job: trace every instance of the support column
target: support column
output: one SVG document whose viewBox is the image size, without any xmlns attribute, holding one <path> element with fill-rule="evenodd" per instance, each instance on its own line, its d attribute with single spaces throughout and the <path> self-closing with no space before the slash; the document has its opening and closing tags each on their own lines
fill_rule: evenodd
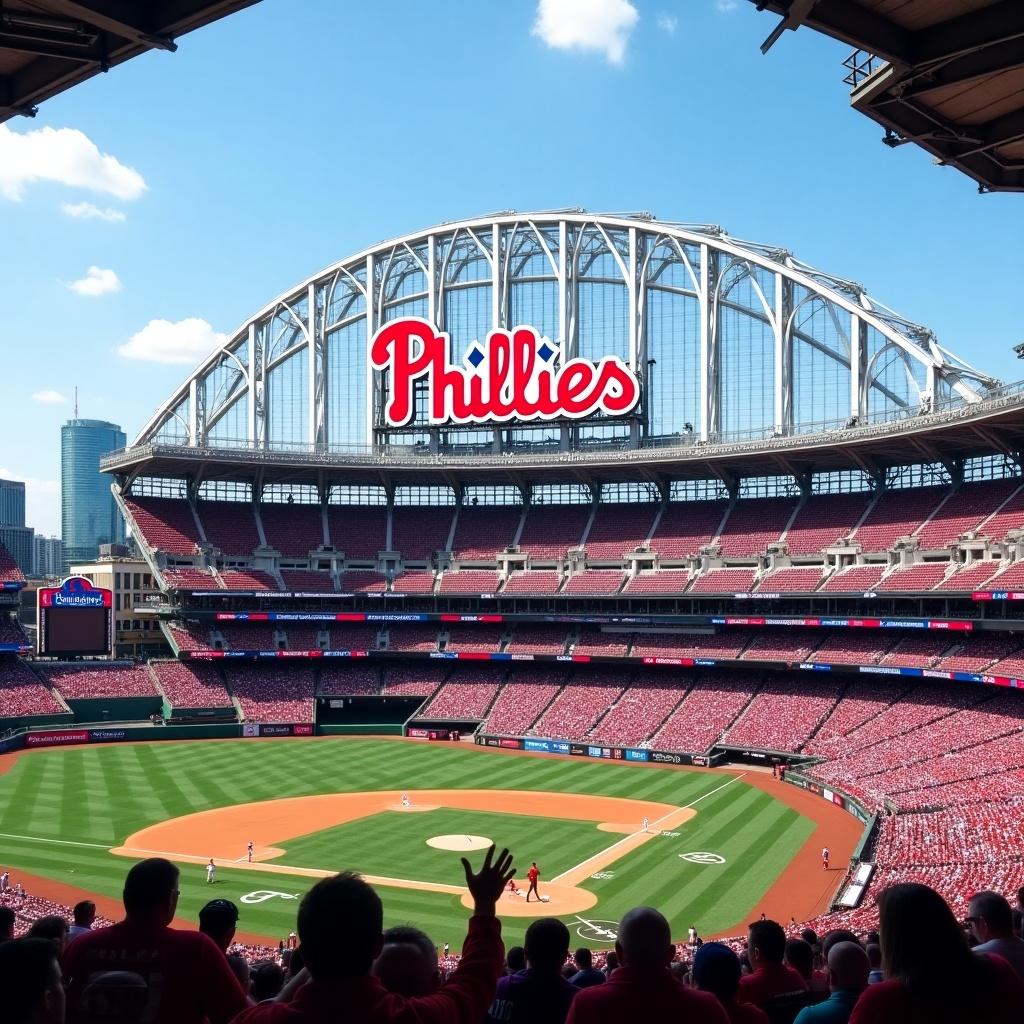
<svg viewBox="0 0 1024 1024">
<path fill-rule="evenodd" d="M 309 441 L 314 451 L 322 448 L 326 441 L 325 391 L 326 365 L 325 340 L 323 336 L 322 324 L 317 314 L 316 301 L 316 286 L 311 283 L 308 287 L 307 300 L 308 313 L 307 321 L 309 420 Z"/>
<path fill-rule="evenodd" d="M 250 322 L 248 347 L 249 351 L 249 374 L 248 441 L 251 447 L 260 449 L 265 447 L 266 438 L 265 377 L 265 354 L 263 348 L 263 339 L 255 324 Z"/>
<path fill-rule="evenodd" d="M 718 255 L 706 242 L 700 245 L 701 269 L 699 291 L 699 299 L 701 318 L 700 341 L 700 395 L 701 407 L 700 440 L 707 441 L 719 431 L 720 391 L 716 293 L 718 278 Z"/>
<path fill-rule="evenodd" d="M 366 382 L 365 443 L 372 446 L 375 442 L 374 431 L 378 407 L 382 412 L 383 392 L 383 384 L 378 388 L 376 380 L 379 375 L 373 370 L 369 355 L 369 349 L 376 325 L 375 307 L 377 300 L 374 276 L 374 258 L 371 253 L 366 259 L 365 274 L 366 278 L 365 291 L 365 364 Z"/>
<path fill-rule="evenodd" d="M 866 378 L 867 357 L 866 326 L 858 314 L 854 312 L 851 316 L 850 331 L 850 421 L 860 423 L 866 419 L 868 382 Z"/>
</svg>

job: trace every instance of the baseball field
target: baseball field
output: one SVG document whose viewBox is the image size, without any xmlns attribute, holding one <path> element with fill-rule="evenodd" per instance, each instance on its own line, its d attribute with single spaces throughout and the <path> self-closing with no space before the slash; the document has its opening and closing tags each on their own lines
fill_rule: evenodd
<svg viewBox="0 0 1024 1024">
<path fill-rule="evenodd" d="M 624 911 L 641 902 L 657 906 L 668 916 L 678 937 L 693 923 L 703 935 L 734 933 L 762 911 L 780 920 L 805 920 L 826 909 L 861 829 L 847 814 L 814 796 L 752 771 L 685 769 L 503 753 L 476 747 L 374 739 L 290 739 L 100 745 L 35 751 L 0 758 L 0 863 L 30 891 L 67 903 L 91 893 L 107 916 L 119 918 L 122 878 L 133 860 L 160 854 L 178 862 L 182 870 L 179 919 L 194 923 L 199 907 L 217 895 L 241 906 L 240 936 L 275 943 L 293 929 L 298 898 L 317 878 L 346 868 L 359 871 L 380 887 L 387 924 L 414 922 L 440 943 L 459 947 L 466 926 L 460 856 L 476 861 L 490 840 L 513 851 L 521 894 L 507 893 L 500 904 L 507 942 L 519 942 L 531 917 L 553 915 L 564 918 L 578 938 L 600 948 L 614 941 L 614 924 Z M 542 903 L 525 901 L 529 862 L 538 862 Z M 828 844 L 836 867 L 823 873 L 817 854 Z M 205 865 L 213 857 L 216 877 L 207 883 Z"/>
</svg>

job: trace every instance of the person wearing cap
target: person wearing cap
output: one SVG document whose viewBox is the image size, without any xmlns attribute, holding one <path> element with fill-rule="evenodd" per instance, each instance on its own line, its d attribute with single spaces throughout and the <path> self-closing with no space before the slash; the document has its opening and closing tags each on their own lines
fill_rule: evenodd
<svg viewBox="0 0 1024 1024">
<path fill-rule="evenodd" d="M 715 996 L 724 1009 L 731 1024 L 768 1024 L 769 1018 L 763 1010 L 751 1004 L 738 1002 L 737 997 L 741 975 L 741 966 L 738 956 L 725 944 L 717 942 L 706 942 L 696 951 L 693 962 L 692 975 L 696 987 Z"/>
<path fill-rule="evenodd" d="M 241 955 L 228 953 L 228 949 L 234 938 L 239 914 L 237 906 L 227 899 L 219 898 L 208 902 L 199 912 L 199 931 L 209 936 L 225 955 L 229 966 L 238 979 L 244 990 L 248 991 L 249 983 L 249 969 L 247 961 Z"/>
</svg>

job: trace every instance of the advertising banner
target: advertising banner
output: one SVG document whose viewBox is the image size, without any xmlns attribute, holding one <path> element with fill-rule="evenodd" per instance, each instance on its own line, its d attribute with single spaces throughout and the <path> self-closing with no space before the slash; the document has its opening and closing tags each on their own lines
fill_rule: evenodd
<svg viewBox="0 0 1024 1024">
<path fill-rule="evenodd" d="M 126 740 L 127 733 L 124 729 L 92 729 L 89 733 L 89 742 L 114 742 Z"/>
<path fill-rule="evenodd" d="M 629 761 L 642 762 L 648 762 L 648 751 L 644 750 L 627 749 L 625 752 L 625 759 Z"/>
<path fill-rule="evenodd" d="M 406 734 L 408 737 L 428 739 L 428 732 L 426 729 L 415 727 L 411 727 L 406 729 Z"/>
<path fill-rule="evenodd" d="M 523 742 L 523 750 L 548 753 L 552 752 L 552 746 L 551 741 L 545 740 L 540 740 L 527 738 Z"/>
<path fill-rule="evenodd" d="M 314 726 L 310 723 L 300 723 L 293 726 L 293 735 L 298 736 L 312 736 L 314 733 Z"/>
<path fill-rule="evenodd" d="M 293 728 L 291 724 L 267 723 L 262 723 L 259 728 L 259 735 L 266 737 L 280 737 L 291 736 Z"/>
<path fill-rule="evenodd" d="M 26 747 L 36 747 L 66 745 L 85 743 L 89 742 L 89 732 L 85 730 L 65 730 L 61 731 L 51 731 L 29 732 L 26 737 Z"/>
<path fill-rule="evenodd" d="M 519 739 L 505 738 L 499 739 L 499 747 L 506 749 L 522 749 L 522 743 Z"/>
<path fill-rule="evenodd" d="M 243 723 L 243 731 L 242 733 L 243 737 L 259 737 L 259 724 L 257 723 L 245 722 L 247 723 Z"/>
</svg>

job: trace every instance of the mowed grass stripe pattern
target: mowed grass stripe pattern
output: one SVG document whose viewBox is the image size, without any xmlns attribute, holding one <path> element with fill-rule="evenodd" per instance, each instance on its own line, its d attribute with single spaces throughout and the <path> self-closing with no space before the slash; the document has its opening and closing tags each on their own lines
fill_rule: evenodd
<svg viewBox="0 0 1024 1024">
<path fill-rule="evenodd" d="M 0 865 L 26 870 L 118 898 L 128 861 L 105 852 L 137 830 L 166 819 L 216 807 L 317 793 L 458 788 L 567 792 L 654 800 L 681 807 L 696 801 L 697 816 L 671 836 L 659 836 L 609 867 L 613 877 L 587 880 L 600 902 L 586 917 L 615 920 L 632 905 L 651 902 L 666 912 L 679 936 L 693 923 L 706 933 L 741 923 L 813 829 L 813 824 L 759 790 L 721 774 L 642 768 L 629 764 L 506 756 L 466 746 L 433 746 L 366 739 L 335 741 L 239 741 L 86 747 L 40 752 L 21 759 L 0 782 Z M 201 867 L 184 864 L 180 913 L 193 919 L 202 903 L 214 895 L 235 899 L 260 889 L 292 895 L 308 889 L 308 879 L 220 867 L 215 886 L 206 886 Z M 459 946 L 466 914 L 455 896 L 389 888 L 383 893 L 388 923 L 417 922 L 437 940 Z M 293 927 L 296 903 L 278 896 L 257 904 L 243 904 L 241 930 L 282 937 Z M 422 827 L 411 823 L 404 839 L 391 833 L 409 858 L 423 846 Z M 724 865 L 696 865 L 680 859 L 679 853 L 708 850 L 726 859 Z M 509 942 L 521 941 L 527 920 L 508 919 L 505 929 Z M 99 849 L 5 837 L 13 835 L 101 845 Z M 514 848 L 521 875 L 538 852 Z M 571 854 L 564 859 L 577 864 L 594 851 L 588 841 Z M 322 867 L 370 870 L 368 863 L 339 863 L 333 856 Z M 547 849 L 542 838 L 551 822 L 536 821 L 537 849 Z M 560 856 L 552 868 L 540 864 L 547 880 L 562 869 Z M 475 812 L 465 812 L 466 831 L 472 832 Z M 599 832 L 604 846 L 620 837 Z M 424 815 L 395 815 L 411 821 Z"/>
</svg>

